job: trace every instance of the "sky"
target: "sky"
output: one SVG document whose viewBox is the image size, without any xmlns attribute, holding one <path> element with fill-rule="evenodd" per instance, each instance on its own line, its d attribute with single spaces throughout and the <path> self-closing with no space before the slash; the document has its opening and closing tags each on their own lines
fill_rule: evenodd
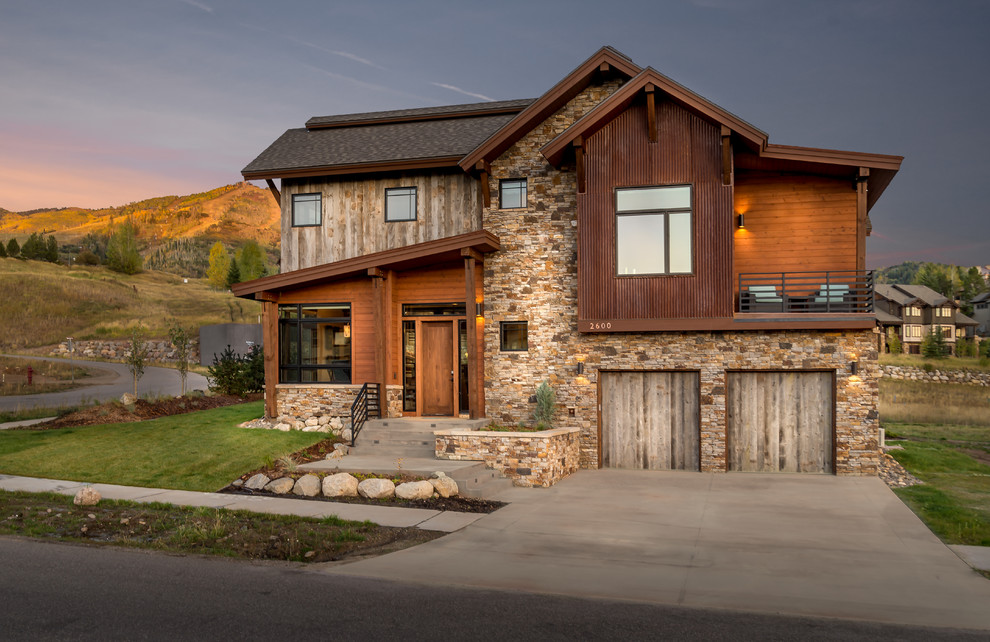
<svg viewBox="0 0 990 642">
<path fill-rule="evenodd" d="M 990 0 L 715 0 L 583 1 L 310 0 L 252 1 L 220 0 L 0 0 L 0 207 L 15 211 L 64 206 L 106 207 L 162 195 L 194 193 L 241 180 L 239 171 L 283 132 L 314 116 L 539 96 L 604 44 L 612 45 L 642 66 L 651 66 L 768 133 L 772 143 L 905 156 L 902 168 L 872 211 L 873 234 L 868 241 L 868 268 L 911 260 L 990 265 L 990 217 L 986 185 L 990 180 Z"/>
</svg>

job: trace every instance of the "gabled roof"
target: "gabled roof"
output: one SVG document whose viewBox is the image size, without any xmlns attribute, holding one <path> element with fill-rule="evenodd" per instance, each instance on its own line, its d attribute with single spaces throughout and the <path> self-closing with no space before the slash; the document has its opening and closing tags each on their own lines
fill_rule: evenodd
<svg viewBox="0 0 990 642">
<path fill-rule="evenodd" d="M 241 171 L 245 179 L 257 179 L 341 174 L 392 169 L 456 167 L 459 160 L 511 120 L 515 114 L 533 101 L 527 99 L 494 103 L 479 103 L 441 107 L 355 114 L 314 118 L 310 122 L 317 121 L 314 128 L 288 130 Z"/>
<path fill-rule="evenodd" d="M 893 301 L 899 305 L 904 306 L 910 305 L 916 302 L 920 302 L 918 298 L 907 293 L 902 290 L 898 289 L 893 285 L 887 284 L 875 284 L 874 289 L 875 293 L 887 300 Z"/>
<path fill-rule="evenodd" d="M 960 326 L 978 326 L 979 322 L 964 314 L 961 311 L 957 310 L 955 312 L 955 325 Z"/>
<path fill-rule="evenodd" d="M 928 287 L 923 285 L 893 284 L 894 287 L 917 299 L 927 306 L 936 307 L 942 306 L 947 303 L 955 305 L 951 300 Z"/>
<path fill-rule="evenodd" d="M 990 291 L 979 294 L 975 297 L 971 299 L 970 303 L 981 303 L 990 300 Z"/>
<path fill-rule="evenodd" d="M 604 46 L 519 114 L 504 127 L 462 159 L 459 164 L 466 172 L 474 168 L 477 162 L 494 160 L 514 143 L 555 112 L 589 85 L 595 75 L 602 73 L 603 66 L 607 66 L 608 73 L 617 72 L 628 77 L 636 76 L 643 70 L 622 53 L 609 46 Z"/>
</svg>

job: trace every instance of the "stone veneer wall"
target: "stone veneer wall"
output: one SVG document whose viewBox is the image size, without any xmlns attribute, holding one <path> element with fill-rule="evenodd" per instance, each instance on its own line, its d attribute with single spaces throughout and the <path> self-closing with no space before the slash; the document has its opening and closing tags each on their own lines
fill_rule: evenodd
<svg viewBox="0 0 990 642">
<path fill-rule="evenodd" d="M 74 341 L 72 357 L 81 359 L 97 357 L 112 360 L 123 361 L 130 349 L 130 340 L 89 340 L 87 341 Z M 147 340 L 146 345 L 149 352 L 148 359 L 152 362 L 173 362 L 177 361 L 175 349 L 168 340 Z M 67 342 L 63 342 L 51 350 L 50 355 L 69 358 L 70 354 Z M 192 342 L 189 358 L 189 364 L 198 364 L 200 360 L 198 338 Z"/>
<path fill-rule="evenodd" d="M 485 326 L 485 388 L 487 415 L 507 424 L 530 420 L 534 406 L 527 401 L 541 381 L 547 380 L 554 386 L 561 411 L 556 424 L 580 428 L 581 466 L 598 467 L 598 370 L 693 370 L 700 371 L 702 471 L 726 470 L 726 370 L 832 370 L 836 371 L 835 430 L 837 474 L 876 475 L 878 462 L 877 342 L 873 331 L 681 332 L 610 334 L 582 334 L 577 331 L 577 237 L 576 174 L 569 168 L 558 171 L 547 163 L 538 150 L 615 90 L 620 83 L 588 87 L 492 163 L 491 194 L 498 195 L 498 179 L 528 177 L 528 208 L 499 210 L 497 199 L 483 213 L 484 228 L 500 237 L 502 250 L 486 257 L 484 277 Z M 528 320 L 529 352 L 499 352 L 499 321 Z M 849 376 L 849 362 L 859 361 L 859 376 Z M 578 360 L 585 362 L 585 374 L 576 375 Z"/>
<path fill-rule="evenodd" d="M 435 451 L 437 459 L 460 460 L 483 460 L 487 467 L 498 470 L 512 479 L 515 485 L 528 487 L 535 486 L 548 487 L 577 470 L 580 462 L 580 431 L 576 428 L 560 428 L 539 432 L 508 432 L 457 430 L 435 431 L 436 441 Z"/>
<path fill-rule="evenodd" d="M 960 383 L 984 386 L 990 386 L 990 373 L 959 370 L 950 370 L 934 369 L 930 372 L 918 367 L 904 366 L 882 365 L 879 376 L 897 380 L 910 380 L 925 381 L 937 383 Z"/>
<path fill-rule="evenodd" d="M 345 426 L 349 427 L 350 417 L 350 408 L 360 391 L 361 385 L 345 384 L 279 384 L 276 388 L 276 405 L 278 416 L 278 421 L 287 423 L 296 422 L 304 422 L 309 418 L 327 415 L 341 418 Z M 402 386 L 386 386 L 386 401 L 383 414 L 387 417 L 401 417 L 402 398 Z"/>
</svg>

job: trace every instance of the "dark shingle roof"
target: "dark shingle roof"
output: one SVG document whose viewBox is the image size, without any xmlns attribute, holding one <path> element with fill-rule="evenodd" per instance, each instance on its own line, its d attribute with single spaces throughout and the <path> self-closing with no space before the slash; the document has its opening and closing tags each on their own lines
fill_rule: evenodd
<svg viewBox="0 0 990 642">
<path fill-rule="evenodd" d="M 903 306 L 908 305 L 915 301 L 916 297 L 910 295 L 890 284 L 875 284 L 875 292 L 884 298 Z"/>
<path fill-rule="evenodd" d="M 381 163 L 451 157 L 455 156 L 459 159 L 471 151 L 514 117 L 514 112 L 493 115 L 359 125 L 321 129 L 291 129 L 287 131 L 241 171 L 247 179 L 253 174 L 277 173 L 281 171 Z"/>
<path fill-rule="evenodd" d="M 894 287 L 920 300 L 925 304 L 934 307 L 940 306 L 948 302 L 949 299 L 928 287 L 923 285 L 913 285 L 895 284 Z"/>
<path fill-rule="evenodd" d="M 885 311 L 880 309 L 876 309 L 875 314 L 879 322 L 884 325 L 903 325 L 903 320 L 900 318 L 890 314 Z"/>
<path fill-rule="evenodd" d="M 312 117 L 306 123 L 307 128 L 326 126 L 344 125 L 357 122 L 378 121 L 390 121 L 435 118 L 482 112 L 503 112 L 507 111 L 518 112 L 530 105 L 535 99 L 519 99 L 521 100 L 498 101 L 398 110 Z"/>
<path fill-rule="evenodd" d="M 955 312 L 955 324 L 958 326 L 975 326 L 979 325 L 979 322 L 964 314 L 961 311 L 957 310 Z"/>
</svg>

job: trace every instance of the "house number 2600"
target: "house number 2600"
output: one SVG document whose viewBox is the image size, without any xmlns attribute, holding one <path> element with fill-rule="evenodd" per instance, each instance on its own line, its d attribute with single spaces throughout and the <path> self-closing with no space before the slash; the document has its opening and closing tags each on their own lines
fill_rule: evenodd
<svg viewBox="0 0 990 642">
<path fill-rule="evenodd" d="M 589 330 L 604 330 L 611 329 L 612 325 L 611 322 L 589 322 Z"/>
</svg>

